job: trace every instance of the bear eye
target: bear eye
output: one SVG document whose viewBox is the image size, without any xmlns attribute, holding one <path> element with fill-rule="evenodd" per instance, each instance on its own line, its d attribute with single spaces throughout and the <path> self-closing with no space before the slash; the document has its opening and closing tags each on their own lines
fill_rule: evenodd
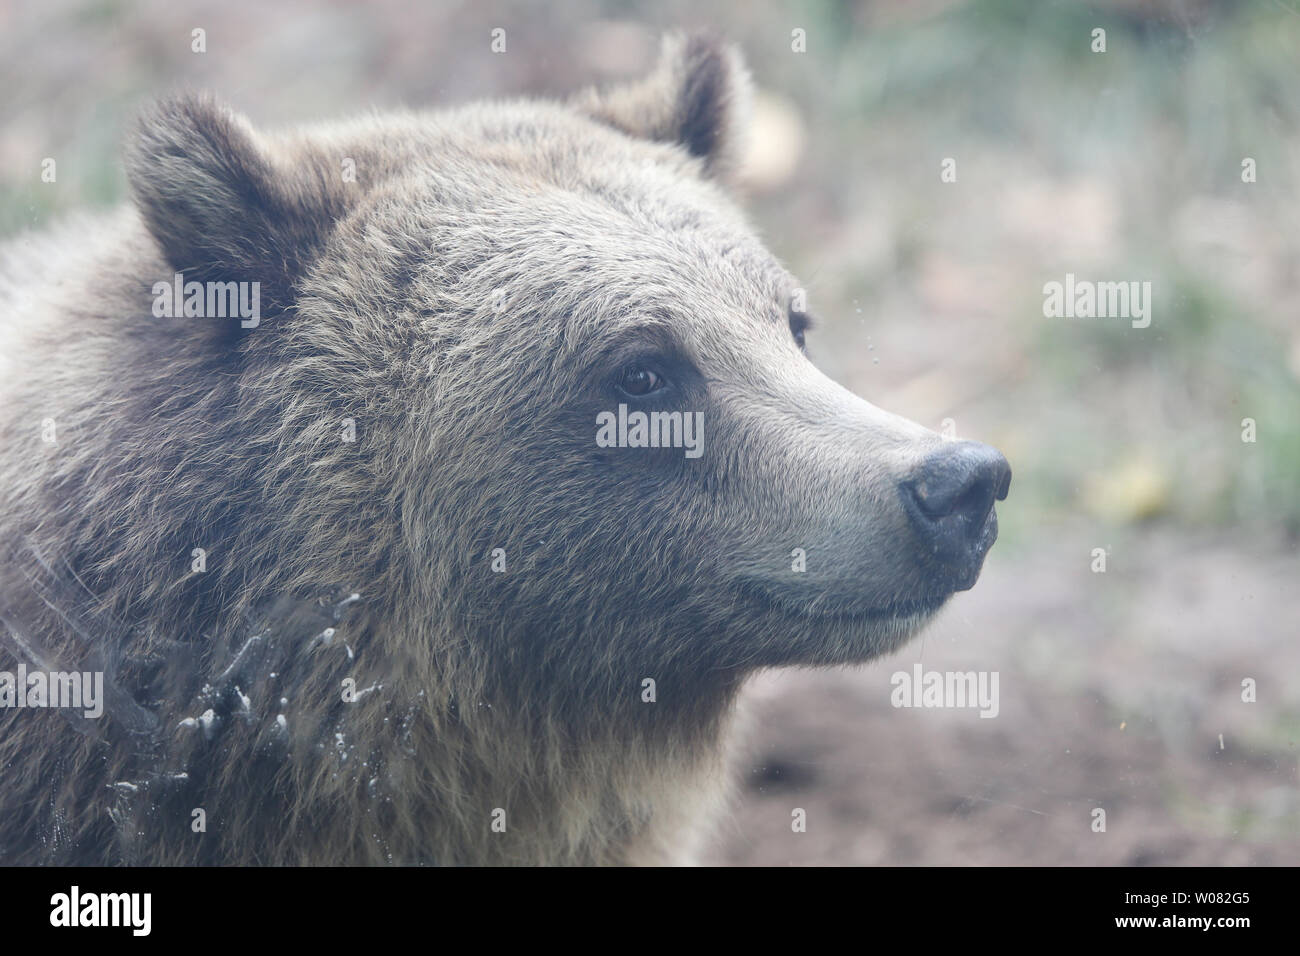
<svg viewBox="0 0 1300 956">
<path fill-rule="evenodd" d="M 799 350 L 806 350 L 806 332 L 812 326 L 812 321 L 806 314 L 792 311 L 789 315 L 789 325 L 792 336 Z"/>
<path fill-rule="evenodd" d="M 620 389 L 630 396 L 638 397 L 650 394 L 663 388 L 665 384 L 663 378 L 657 373 L 647 368 L 639 366 L 629 367 L 624 371 L 618 384 Z"/>
</svg>

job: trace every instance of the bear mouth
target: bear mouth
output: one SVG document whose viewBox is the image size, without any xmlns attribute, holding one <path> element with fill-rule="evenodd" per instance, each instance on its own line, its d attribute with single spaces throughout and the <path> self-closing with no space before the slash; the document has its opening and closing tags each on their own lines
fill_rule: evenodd
<svg viewBox="0 0 1300 956">
<path fill-rule="evenodd" d="M 952 592 L 941 595 L 907 600 L 893 603 L 882 608 L 869 609 L 865 616 L 883 618 L 897 618 L 923 616 L 928 616 L 938 611 L 948 600 L 952 596 Z"/>
<path fill-rule="evenodd" d="M 881 605 L 861 607 L 827 602 L 824 595 L 817 595 L 806 601 L 795 600 L 790 594 L 782 594 L 758 584 L 749 584 L 743 588 L 752 597 L 793 617 L 847 623 L 882 623 L 929 617 L 938 611 L 954 594 L 954 590 L 897 600 Z"/>
<path fill-rule="evenodd" d="M 808 617 L 837 619 L 849 622 L 873 622 L 896 621 L 912 618 L 927 617 L 936 613 L 953 594 L 947 593 L 940 596 L 932 596 L 898 601 L 882 606 L 859 609 L 840 609 L 823 611 L 814 607 L 806 609 L 803 613 Z"/>
</svg>

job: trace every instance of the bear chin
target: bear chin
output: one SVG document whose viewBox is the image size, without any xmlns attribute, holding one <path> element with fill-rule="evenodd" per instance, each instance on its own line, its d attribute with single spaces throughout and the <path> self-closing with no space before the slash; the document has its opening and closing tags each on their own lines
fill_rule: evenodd
<svg viewBox="0 0 1300 956">
<path fill-rule="evenodd" d="M 953 593 L 900 600 L 883 607 L 818 609 L 816 600 L 795 603 L 787 596 L 779 598 L 749 587 L 743 591 L 759 622 L 753 630 L 758 635 L 779 634 L 782 640 L 752 641 L 770 648 L 759 667 L 797 666 L 826 667 L 865 663 L 898 650 L 930 624 L 950 599 Z"/>
</svg>

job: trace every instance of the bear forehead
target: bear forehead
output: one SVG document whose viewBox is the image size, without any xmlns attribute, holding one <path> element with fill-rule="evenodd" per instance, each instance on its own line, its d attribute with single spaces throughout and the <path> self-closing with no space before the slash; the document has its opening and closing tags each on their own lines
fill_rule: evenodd
<svg viewBox="0 0 1300 956">
<path fill-rule="evenodd" d="M 524 245 L 577 255 L 576 263 L 604 262 L 621 270 L 638 262 L 647 269 L 665 270 L 663 278 L 694 279 L 711 269 L 733 269 L 759 286 L 763 295 L 785 295 L 797 284 L 763 244 L 728 194 L 702 174 L 700 162 L 676 146 L 630 137 L 559 104 L 532 101 L 492 104 L 428 113 L 395 113 L 301 131 L 286 146 L 290 153 L 310 151 L 329 164 L 356 156 L 358 180 L 372 191 L 371 223 L 429 236 L 450 258 L 519 252 Z"/>
</svg>

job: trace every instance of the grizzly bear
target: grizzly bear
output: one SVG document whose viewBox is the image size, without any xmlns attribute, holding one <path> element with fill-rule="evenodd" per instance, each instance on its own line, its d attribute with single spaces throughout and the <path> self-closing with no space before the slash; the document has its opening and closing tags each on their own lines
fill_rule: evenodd
<svg viewBox="0 0 1300 956">
<path fill-rule="evenodd" d="M 735 50 L 708 37 L 670 38 L 648 78 L 560 102 L 519 101 L 359 118 L 280 133 L 264 133 L 205 95 L 167 99 L 146 114 L 127 145 L 131 206 L 7 245 L 0 270 L 7 362 L 0 390 L 0 864 L 600 864 L 684 861 L 725 794 L 727 729 L 745 679 L 763 668 L 861 663 L 898 647 L 979 574 L 1011 476 L 1004 458 L 983 444 L 952 441 L 872 406 L 821 375 L 803 351 L 808 321 L 799 284 L 758 241 L 732 199 L 743 150 L 749 81 Z"/>
</svg>

